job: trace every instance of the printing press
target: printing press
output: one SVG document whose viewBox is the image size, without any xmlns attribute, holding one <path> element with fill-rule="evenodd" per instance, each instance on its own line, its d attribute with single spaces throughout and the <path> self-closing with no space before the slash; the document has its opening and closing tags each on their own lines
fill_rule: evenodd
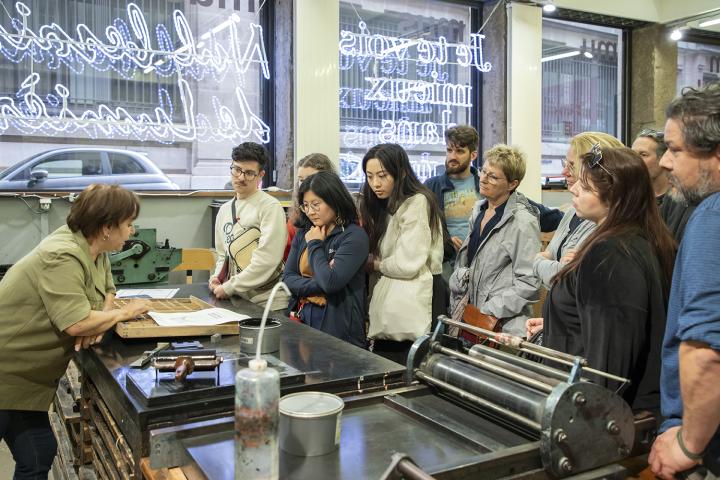
<svg viewBox="0 0 720 480">
<path fill-rule="evenodd" d="M 224 335 L 214 341 L 208 336 L 165 339 L 158 345 L 158 339 L 125 339 L 109 332 L 100 346 L 81 352 L 78 358 L 79 379 L 63 379 L 56 403 L 66 411 L 67 436 L 70 450 L 71 463 L 82 465 L 90 463 L 101 478 L 144 478 L 141 470 L 142 458 L 151 454 L 150 431 L 160 428 L 171 428 L 193 422 L 212 421 L 232 414 L 234 407 L 234 376 L 238 370 L 246 367 L 250 356 L 240 351 L 238 335 Z M 281 394 L 312 390 L 350 396 L 402 387 L 404 370 L 402 366 L 280 315 L 271 314 L 281 323 L 279 350 L 263 357 L 281 373 Z M 220 300 L 213 298 L 204 284 L 178 286 L 177 298 L 195 296 L 213 305 L 255 317 L 262 315 L 262 308 L 242 299 Z M 68 380 L 70 385 L 80 383 L 82 392 L 81 400 L 78 386 L 67 388 Z M 227 459 L 232 463 L 232 453 Z"/>
<path fill-rule="evenodd" d="M 280 478 L 314 479 L 407 478 L 469 479 L 474 478 L 626 478 L 626 468 L 621 464 L 654 428 L 655 419 L 636 420 L 627 404 L 617 393 L 587 381 L 586 376 L 600 375 L 623 384 L 627 380 L 588 368 L 583 359 L 534 345 L 521 339 L 487 331 L 441 317 L 433 334 L 418 338 L 410 352 L 406 368 L 406 385 L 385 391 L 344 394 L 345 407 L 342 413 L 339 448 L 330 454 L 314 457 L 301 457 L 280 451 Z M 234 421 L 232 415 L 215 419 L 156 429 L 150 432 L 150 460 L 152 468 L 177 467 L 198 472 L 211 479 L 233 479 Z M 453 336 L 445 335 L 450 327 L 459 327 L 486 339 L 463 354 Z"/>
</svg>

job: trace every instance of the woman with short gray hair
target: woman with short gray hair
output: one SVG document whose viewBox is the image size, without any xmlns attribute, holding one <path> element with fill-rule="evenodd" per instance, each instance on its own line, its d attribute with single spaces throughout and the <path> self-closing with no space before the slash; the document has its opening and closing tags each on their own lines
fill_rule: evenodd
<svg viewBox="0 0 720 480">
<path fill-rule="evenodd" d="M 529 204 L 527 198 L 516 190 L 525 175 L 526 165 L 525 156 L 516 148 L 500 144 L 485 152 L 483 166 L 480 172 L 480 193 L 484 198 L 475 204 L 470 221 L 470 234 L 461 245 L 453 273 L 450 279 L 451 305 L 454 317 L 460 318 L 469 305 L 475 306 L 487 325 L 514 335 L 524 335 L 525 320 L 531 316 L 531 304 L 538 300 L 539 283 L 532 270 L 533 257 L 540 248 L 538 210 Z M 475 336 L 464 334 L 460 336 L 470 343 L 475 343 Z"/>
</svg>

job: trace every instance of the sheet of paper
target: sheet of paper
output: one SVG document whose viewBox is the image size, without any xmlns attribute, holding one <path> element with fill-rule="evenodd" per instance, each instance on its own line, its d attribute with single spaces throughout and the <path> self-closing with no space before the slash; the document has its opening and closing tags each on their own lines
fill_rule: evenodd
<svg viewBox="0 0 720 480">
<path fill-rule="evenodd" d="M 234 322 L 250 318 L 248 315 L 240 314 L 226 309 L 218 308 L 210 308 L 202 310 L 190 312 L 176 312 L 172 313 L 156 312 L 151 311 L 147 313 L 158 325 L 166 327 L 193 326 L 208 326 L 217 325 L 229 322 Z"/>
<path fill-rule="evenodd" d="M 119 289 L 116 293 L 116 298 L 141 298 L 164 299 L 173 298 L 177 293 L 179 289 L 175 288 L 176 289 Z"/>
</svg>

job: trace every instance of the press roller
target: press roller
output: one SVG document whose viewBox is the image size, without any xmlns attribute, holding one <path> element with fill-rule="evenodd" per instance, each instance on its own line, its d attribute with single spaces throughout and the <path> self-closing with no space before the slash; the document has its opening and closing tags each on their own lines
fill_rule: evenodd
<svg viewBox="0 0 720 480">
<path fill-rule="evenodd" d="M 583 370 L 627 382 L 623 379 L 587 368 L 583 359 L 533 345 L 520 339 L 479 329 L 442 317 L 433 335 L 420 338 L 413 345 L 408 360 L 408 381 L 416 380 L 433 386 L 446 395 L 457 399 L 517 429 L 538 434 L 543 467 L 554 476 L 561 477 L 620 461 L 629 455 L 635 438 L 635 428 L 631 409 L 618 394 L 582 378 Z M 485 335 L 493 343 L 503 344 L 506 350 L 531 353 L 570 367 L 567 371 L 523 358 L 511 353 L 482 345 L 475 345 L 465 354 L 443 346 L 441 340 L 446 326 L 457 326 L 477 334 Z"/>
</svg>

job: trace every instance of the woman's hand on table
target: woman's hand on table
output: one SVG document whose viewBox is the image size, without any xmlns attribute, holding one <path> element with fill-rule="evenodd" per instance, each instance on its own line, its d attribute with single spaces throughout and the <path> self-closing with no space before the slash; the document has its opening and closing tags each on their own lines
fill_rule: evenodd
<svg viewBox="0 0 720 480">
<path fill-rule="evenodd" d="M 135 318 L 149 311 L 151 306 L 150 300 L 145 299 L 132 299 L 121 308 L 122 311 L 127 320 Z"/>
<path fill-rule="evenodd" d="M 74 347 L 75 351 L 79 351 L 82 349 L 86 349 L 96 344 L 102 343 L 101 342 L 104 334 L 98 334 L 100 335 L 83 336 L 75 338 L 75 345 Z"/>
</svg>

